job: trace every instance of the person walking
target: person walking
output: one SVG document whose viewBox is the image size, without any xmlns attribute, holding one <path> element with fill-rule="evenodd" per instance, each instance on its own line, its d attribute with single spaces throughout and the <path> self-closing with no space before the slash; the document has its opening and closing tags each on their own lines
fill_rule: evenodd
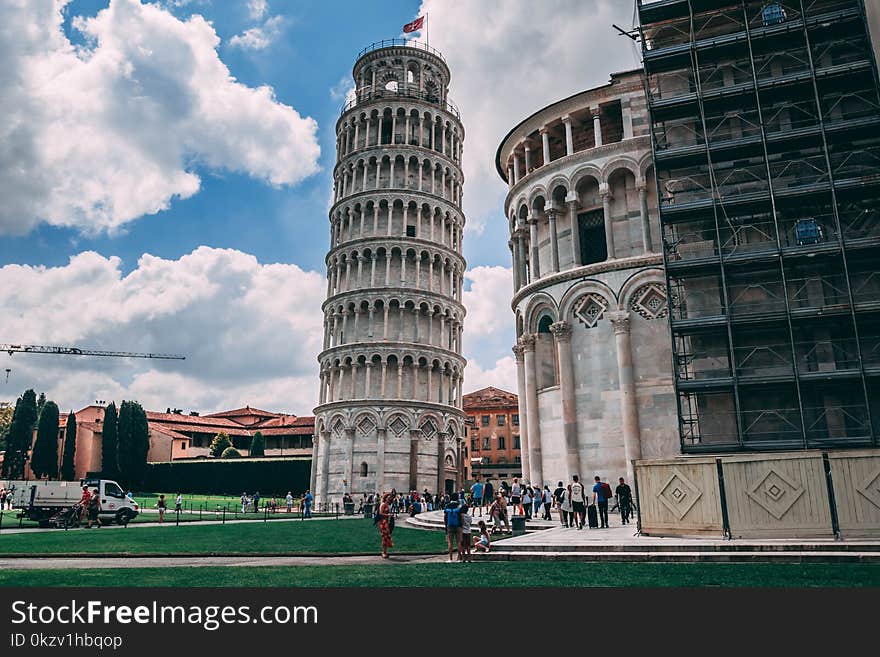
<svg viewBox="0 0 880 657">
<path fill-rule="evenodd" d="M 578 530 L 582 530 L 585 523 L 586 505 L 586 498 L 583 484 L 579 480 L 579 475 L 573 475 L 572 482 L 569 486 L 569 495 L 572 507 L 571 511 L 574 516 L 574 524 Z"/>
<path fill-rule="evenodd" d="M 567 512 L 563 510 L 563 505 L 567 494 L 567 490 L 562 481 L 559 481 L 557 487 L 553 493 L 553 497 L 559 516 L 562 526 L 567 526 Z"/>
<path fill-rule="evenodd" d="M 533 489 L 533 516 L 536 520 L 541 509 L 543 502 L 543 493 L 540 485 L 535 485 Z"/>
<path fill-rule="evenodd" d="M 292 493 L 293 492 L 289 491 L 288 492 L 285 499 L 286 503 L 286 512 L 289 513 L 292 511 L 293 503 L 293 498 Z"/>
<path fill-rule="evenodd" d="M 178 493 L 176 497 L 175 504 L 175 513 L 180 513 L 182 509 L 182 494 Z"/>
<path fill-rule="evenodd" d="M 459 545 L 459 561 L 466 562 L 472 561 L 471 556 L 471 530 L 473 517 L 467 504 L 462 504 L 460 509 L 461 533 L 461 537 Z"/>
<path fill-rule="evenodd" d="M 479 476 L 477 476 L 476 480 L 471 488 L 472 504 L 475 511 L 479 508 L 481 518 L 483 514 L 483 485 L 480 481 Z"/>
<path fill-rule="evenodd" d="M 593 494 L 593 502 L 597 505 L 598 509 L 600 524 L 600 528 L 608 528 L 608 502 L 610 495 L 610 486 L 606 483 L 601 482 L 600 476 L 595 475 L 595 483 L 592 490 Z"/>
<path fill-rule="evenodd" d="M 457 495 L 453 495 L 449 502 L 444 509 L 444 521 L 446 532 L 448 551 L 448 562 L 454 562 L 453 551 L 457 552 L 461 539 L 461 509 L 457 499 Z"/>
<path fill-rule="evenodd" d="M 259 509 L 260 494 L 257 490 L 252 497 L 254 513 L 258 513 Z"/>
<path fill-rule="evenodd" d="M 532 490 L 530 486 L 523 488 L 522 501 L 521 506 L 524 510 L 524 514 L 527 520 L 531 520 L 531 512 L 533 507 L 532 502 Z"/>
<path fill-rule="evenodd" d="M 483 487 L 483 492 L 482 492 L 484 503 L 488 514 L 488 510 L 494 501 L 495 497 L 495 493 L 493 485 L 491 481 L 487 479 Z"/>
<path fill-rule="evenodd" d="M 510 489 L 510 493 L 512 508 L 513 506 L 512 513 L 515 514 L 524 515 L 524 511 L 522 507 L 522 488 L 517 478 L 514 478 L 513 483 Z"/>
<path fill-rule="evenodd" d="M 618 501 L 618 506 L 621 516 L 621 521 L 624 525 L 629 523 L 632 510 L 632 494 L 630 486 L 626 484 L 624 478 L 620 476 L 618 485 L 614 491 Z"/>
<path fill-rule="evenodd" d="M 381 546 L 382 550 L 381 555 L 383 559 L 388 559 L 388 549 L 393 547 L 392 534 L 394 523 L 394 518 L 391 513 L 389 504 L 390 498 L 390 494 L 386 494 L 383 499 L 382 503 L 380 504 L 377 516 L 378 518 L 379 531 L 381 538 Z"/>
<path fill-rule="evenodd" d="M 543 519 L 548 521 L 552 521 L 551 511 L 550 511 L 553 501 L 553 495 L 550 490 L 548 485 L 545 485 L 542 494 L 542 498 L 544 509 Z"/>
<path fill-rule="evenodd" d="M 100 494 L 98 488 L 95 488 L 90 495 L 88 510 L 88 528 L 92 528 L 92 524 L 94 521 L 99 529 L 102 525 L 99 515 L 102 509 Z M 164 501 L 164 496 L 160 496 L 160 500 Z"/>
<path fill-rule="evenodd" d="M 306 490 L 305 495 L 303 501 L 303 507 L 304 509 L 303 514 L 303 518 L 312 518 L 311 509 L 313 497 L 309 490 Z"/>
<path fill-rule="evenodd" d="M 167 505 L 164 494 L 160 494 L 156 506 L 158 510 L 159 518 L 159 522 L 162 523 L 164 522 L 164 514 L 167 509 Z"/>
<path fill-rule="evenodd" d="M 248 496 L 246 492 L 242 492 L 240 499 L 241 505 L 241 512 L 245 514 L 246 510 L 248 502 Z"/>
<path fill-rule="evenodd" d="M 87 485 L 82 486 L 82 492 L 79 504 L 81 508 L 80 513 L 80 520 L 84 522 L 87 518 L 89 505 L 91 498 L 91 493 Z"/>
</svg>

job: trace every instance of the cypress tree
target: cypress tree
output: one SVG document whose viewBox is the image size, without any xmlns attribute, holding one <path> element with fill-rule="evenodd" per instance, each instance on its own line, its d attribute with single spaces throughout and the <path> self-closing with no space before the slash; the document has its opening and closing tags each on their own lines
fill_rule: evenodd
<svg viewBox="0 0 880 657">
<path fill-rule="evenodd" d="M 33 389 L 27 389 L 17 401 L 13 414 L 12 422 L 7 439 L 7 445 L 2 468 L 2 478 L 7 479 L 22 479 L 24 475 L 24 469 L 32 439 L 33 429 L 37 419 L 37 412 L 36 395 Z"/>
<path fill-rule="evenodd" d="M 120 406 L 118 417 L 118 448 L 117 458 L 118 468 L 117 473 L 119 478 L 128 485 L 130 481 L 132 465 L 133 447 L 133 410 L 130 402 L 123 400 Z"/>
<path fill-rule="evenodd" d="M 118 428 L 117 424 L 118 420 L 115 402 L 111 402 L 106 408 L 102 427 L 102 453 L 101 470 L 104 477 L 110 479 L 115 479 L 118 474 Z"/>
<path fill-rule="evenodd" d="M 37 434 L 32 453 L 31 468 L 38 478 L 47 477 L 51 479 L 58 477 L 58 450 L 59 410 L 57 404 L 53 401 L 45 401 L 39 416 Z"/>
<path fill-rule="evenodd" d="M 75 460 L 76 438 L 77 431 L 76 422 L 76 417 L 72 409 L 68 415 L 65 433 L 61 471 L 61 478 L 68 481 L 74 480 L 75 474 Z"/>
<path fill-rule="evenodd" d="M 265 455 L 265 440 L 261 432 L 257 431 L 253 437 L 250 449 L 250 456 L 254 456 L 261 457 Z"/>
<path fill-rule="evenodd" d="M 148 454 L 150 445 L 149 438 L 149 426 L 146 413 L 141 404 L 137 402 L 131 402 L 132 412 L 132 442 L 131 467 L 129 479 L 130 484 L 139 485 L 143 483 L 146 472 Z"/>
</svg>

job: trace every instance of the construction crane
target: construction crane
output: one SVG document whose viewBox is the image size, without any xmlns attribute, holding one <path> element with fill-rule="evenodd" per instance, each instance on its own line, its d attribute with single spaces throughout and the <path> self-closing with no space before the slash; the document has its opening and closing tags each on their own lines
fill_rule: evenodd
<svg viewBox="0 0 880 657">
<path fill-rule="evenodd" d="M 185 356 L 171 354 L 126 352 L 84 349 L 78 347 L 62 346 L 28 345 L 8 344 L 0 344 L 0 351 L 6 351 L 10 356 L 16 353 L 31 353 L 61 355 L 138 358 L 185 360 Z"/>
</svg>

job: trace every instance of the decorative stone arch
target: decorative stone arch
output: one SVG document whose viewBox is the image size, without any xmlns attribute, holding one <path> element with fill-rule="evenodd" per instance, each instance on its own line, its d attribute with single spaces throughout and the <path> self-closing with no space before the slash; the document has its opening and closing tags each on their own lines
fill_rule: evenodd
<svg viewBox="0 0 880 657">
<path fill-rule="evenodd" d="M 457 458 L 454 450 L 446 449 L 444 455 L 444 470 L 450 470 L 457 471 Z"/>
<path fill-rule="evenodd" d="M 537 293 L 530 300 L 525 312 L 525 324 L 527 332 L 531 333 L 535 333 L 537 329 L 537 322 L 542 313 L 546 311 L 558 321 L 559 314 L 557 305 L 555 301 L 549 294 L 543 293 Z"/>
<path fill-rule="evenodd" d="M 647 176 L 647 172 L 651 169 L 654 164 L 654 161 L 651 153 L 649 151 L 639 160 L 638 165 L 639 174 L 638 178 L 645 179 Z"/>
<path fill-rule="evenodd" d="M 624 157 L 620 157 L 608 162 L 603 168 L 602 174 L 603 178 L 601 182 L 607 182 L 613 174 L 620 170 L 625 170 L 630 172 L 633 176 L 635 180 L 639 180 L 642 176 L 638 162 L 630 158 Z"/>
<path fill-rule="evenodd" d="M 632 275 L 623 285 L 620 292 L 618 309 L 624 311 L 632 311 L 649 320 L 666 317 L 668 313 L 668 301 L 664 275 L 661 268 L 650 268 L 638 272 Z"/>
<path fill-rule="evenodd" d="M 536 200 L 539 196 L 544 198 L 546 204 L 548 197 L 548 193 L 546 189 L 543 185 L 537 185 L 528 193 L 528 199 L 527 204 L 529 209 L 533 208 Z"/>
<path fill-rule="evenodd" d="M 370 436 L 374 434 L 377 428 L 381 428 L 381 423 L 378 413 L 369 409 L 360 409 L 355 416 L 353 424 L 358 435 L 366 436 Z"/>
<path fill-rule="evenodd" d="M 594 165 L 586 165 L 577 169 L 570 177 L 570 184 L 569 191 L 575 191 L 583 179 L 594 178 L 600 186 L 604 181 L 602 170 Z"/>
<path fill-rule="evenodd" d="M 341 438 L 344 434 L 345 430 L 350 428 L 348 420 L 347 413 L 340 412 L 336 412 L 331 415 L 327 425 L 329 432 L 333 435 Z"/>
<path fill-rule="evenodd" d="M 606 311 L 617 308 L 617 297 L 611 288 L 601 281 L 592 279 L 575 284 L 565 293 L 560 304 L 561 311 L 560 316 L 564 321 L 576 321 L 588 328 L 594 328 Z"/>
<path fill-rule="evenodd" d="M 423 439 L 430 441 L 437 439 L 443 425 L 437 414 L 431 411 L 424 411 L 419 416 L 416 425 Z"/>
</svg>

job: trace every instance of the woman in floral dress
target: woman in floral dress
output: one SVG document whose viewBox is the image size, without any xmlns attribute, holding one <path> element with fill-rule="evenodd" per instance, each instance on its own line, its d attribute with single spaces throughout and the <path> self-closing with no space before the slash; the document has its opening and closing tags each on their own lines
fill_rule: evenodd
<svg viewBox="0 0 880 657">
<path fill-rule="evenodd" d="M 388 559 L 387 549 L 393 547 L 392 537 L 393 523 L 390 507 L 391 494 L 385 494 L 379 509 L 379 531 L 382 541 L 382 558 Z"/>
</svg>

